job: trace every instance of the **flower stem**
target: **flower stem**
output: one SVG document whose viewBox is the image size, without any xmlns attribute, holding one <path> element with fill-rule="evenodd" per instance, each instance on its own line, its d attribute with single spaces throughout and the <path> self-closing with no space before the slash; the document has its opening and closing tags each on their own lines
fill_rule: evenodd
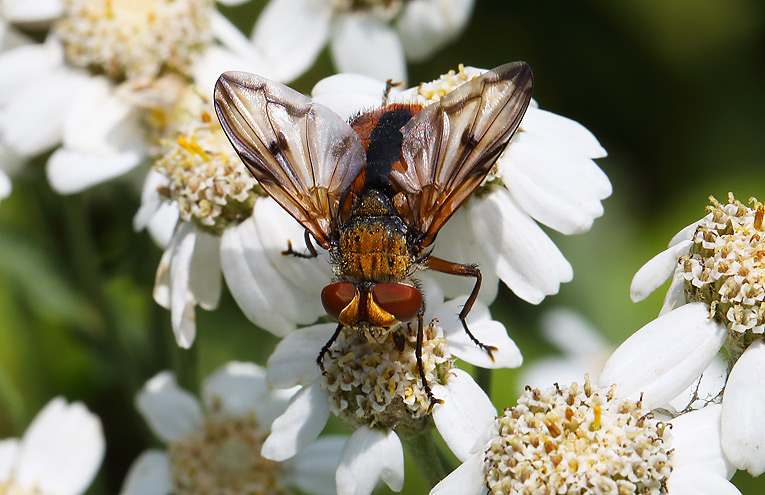
<svg viewBox="0 0 765 495">
<path fill-rule="evenodd" d="M 434 442 L 432 438 L 431 429 L 427 427 L 424 431 L 414 432 L 400 427 L 396 432 L 401 440 L 404 447 L 417 468 L 426 484 L 431 488 L 443 479 L 449 473 L 449 468 L 446 461 Z"/>
<path fill-rule="evenodd" d="M 474 378 L 476 382 L 483 390 L 487 395 L 490 399 L 492 397 L 491 393 L 492 377 L 493 370 L 476 366 L 474 366 L 473 372 Z"/>
</svg>

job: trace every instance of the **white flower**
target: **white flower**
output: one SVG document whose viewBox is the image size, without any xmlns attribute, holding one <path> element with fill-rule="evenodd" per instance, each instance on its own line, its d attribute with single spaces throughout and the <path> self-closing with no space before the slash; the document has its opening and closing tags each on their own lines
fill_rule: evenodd
<svg viewBox="0 0 765 495">
<path fill-rule="evenodd" d="M 432 53 L 456 37 L 464 27 L 472 11 L 473 0 L 271 0 L 258 19 L 252 36 L 256 46 L 279 71 L 277 80 L 292 80 L 311 66 L 324 46 L 328 43 L 336 68 L 341 72 L 365 74 L 383 80 L 406 81 L 406 60 L 419 61 L 427 59 Z"/>
<path fill-rule="evenodd" d="M 488 494 L 519 495 L 525 493 L 626 493 L 723 495 L 740 493 L 728 480 L 735 471 L 723 454 L 720 442 L 720 406 L 712 406 L 680 416 L 667 422 L 655 416 L 639 402 L 614 398 L 613 391 L 599 390 L 586 380 L 584 386 L 556 387 L 544 391 L 528 388 L 519 398 L 517 406 L 505 410 L 478 441 L 466 461 L 436 486 L 430 495 L 483 495 Z"/>
<path fill-rule="evenodd" d="M 68 404 L 60 397 L 52 400 L 41 410 L 28 428 L 22 439 L 10 439 L 0 440 L 0 493 L 11 495 L 78 495 L 84 493 L 96 475 L 104 455 L 105 443 L 100 420 L 81 403 Z"/>
<path fill-rule="evenodd" d="M 182 77 L 191 77 L 203 88 L 210 91 L 222 67 L 267 71 L 247 39 L 216 10 L 212 0 L 179 0 L 171 2 L 151 2 L 76 0 L 37 0 L 30 2 L 12 0 L 3 5 L 14 17 L 29 22 L 52 22 L 50 33 L 44 43 L 27 44 L 0 53 L 0 147 L 27 158 L 55 148 L 47 164 L 48 181 L 60 193 L 73 193 L 124 174 L 143 161 L 152 138 L 144 127 L 153 110 L 173 103 Z"/>
<path fill-rule="evenodd" d="M 536 305 L 546 296 L 557 293 L 561 282 L 571 281 L 573 269 L 537 222 L 568 235 L 586 231 L 603 212 L 601 201 L 611 194 L 611 183 L 592 159 L 606 156 L 605 151 L 589 131 L 576 122 L 532 106 L 528 110 L 517 132 L 497 161 L 495 174 L 456 212 L 439 234 L 433 254 L 441 258 L 461 262 L 476 262 L 483 268 L 484 282 L 481 297 L 488 302 L 496 297 L 497 276 L 519 297 Z M 380 106 L 386 83 L 356 75 L 341 74 L 324 79 L 315 86 L 312 93 L 315 100 L 328 106 L 346 119 L 361 109 Z M 403 91 L 392 90 L 388 101 L 427 103 L 434 101 L 463 83 L 481 74 L 484 70 L 461 66 L 458 72 L 452 71 L 433 82 Z M 448 297 L 469 291 L 471 280 L 432 274 L 439 281 Z"/>
<path fill-rule="evenodd" d="M 265 382 L 265 369 L 250 363 L 231 362 L 217 370 L 204 381 L 202 393 L 205 410 L 195 397 L 179 387 L 171 373 L 163 372 L 148 381 L 136 397 L 137 406 L 156 435 L 168 444 L 167 451 L 149 450 L 140 455 L 131 468 L 123 485 L 121 495 L 199 495 L 211 493 L 267 493 L 277 495 L 289 493 L 287 488 L 298 488 L 308 493 L 331 495 L 335 493 L 333 480 L 325 474 L 335 468 L 345 439 L 341 437 L 322 437 L 289 462 L 276 463 L 263 458 L 259 454 L 260 446 L 274 418 L 281 414 L 295 390 L 270 391 Z"/>
<path fill-rule="evenodd" d="M 281 417 L 276 419 L 262 450 L 263 456 L 276 460 L 289 459 L 303 450 L 322 431 L 331 411 L 355 430 L 344 448 L 336 474 L 338 494 L 368 495 L 380 479 L 396 492 L 402 488 L 404 474 L 402 446 L 396 432 L 403 431 L 416 435 L 430 428 L 429 410 L 431 403 L 422 385 L 416 362 L 416 322 L 395 326 L 386 335 L 371 336 L 342 332 L 323 359 L 323 375 L 316 361 L 319 351 L 336 329 L 336 324 L 323 324 L 296 330 L 282 340 L 268 361 L 268 381 L 272 386 L 283 388 L 302 386 Z M 433 422 L 452 451 L 462 460 L 467 456 L 477 434 L 487 429 L 496 412 L 490 400 L 466 372 L 453 367 L 453 353 L 471 363 L 484 367 L 518 367 L 523 359 L 501 323 L 491 320 L 487 307 L 478 301 L 468 319 L 470 329 L 481 342 L 497 347 L 493 361 L 467 337 L 456 315 L 465 297 L 442 303 L 436 286 L 424 291 L 434 311 L 427 318 L 437 317 L 424 330 L 422 361 L 426 378 L 435 398 L 444 402 L 434 406 L 432 412 Z"/>
<path fill-rule="evenodd" d="M 724 347 L 730 371 L 722 400 L 722 444 L 729 459 L 740 469 L 745 469 L 755 476 L 765 472 L 765 426 L 758 418 L 765 405 L 765 386 L 759 370 L 765 365 L 765 345 L 761 339 L 765 322 L 765 263 L 765 235 L 763 228 L 764 207 L 753 198 L 751 209 L 730 196 L 728 205 L 713 199 L 708 215 L 683 230 L 673 238 L 668 249 L 656 256 L 640 269 L 633 279 L 631 290 L 633 300 L 641 300 L 671 276 L 672 281 L 659 317 L 642 328 L 623 343 L 607 362 L 600 379 L 601 385 L 617 383 L 619 394 L 635 398 L 641 393 L 649 408 L 665 402 L 695 381 Z"/>
<path fill-rule="evenodd" d="M 304 229 L 259 188 L 230 145 L 209 103 L 192 90 L 180 98 L 178 107 L 166 117 L 177 123 L 175 130 L 160 142 L 157 159 L 145 182 L 141 206 L 134 219 L 136 230 L 147 228 L 157 242 L 165 248 L 157 273 L 154 298 L 162 306 L 171 310 L 172 326 L 178 345 L 187 348 L 192 345 L 196 334 L 195 307 L 211 310 L 218 306 L 222 273 L 233 296 L 245 315 L 257 325 L 279 336 L 284 336 L 300 324 L 309 324 L 325 314 L 318 294 L 331 276 L 328 258 L 324 250 L 318 259 L 302 259 L 282 254 L 290 241 L 297 251 L 304 245 Z"/>
</svg>

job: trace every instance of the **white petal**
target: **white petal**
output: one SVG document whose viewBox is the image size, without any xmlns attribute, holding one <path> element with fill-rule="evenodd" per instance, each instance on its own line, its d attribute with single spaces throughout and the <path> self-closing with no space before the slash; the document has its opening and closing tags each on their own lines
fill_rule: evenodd
<svg viewBox="0 0 765 495">
<path fill-rule="evenodd" d="M 325 0 L 271 0 L 262 11 L 255 25 L 252 36 L 256 50 L 260 51 L 277 73 L 276 78 L 283 81 L 294 80 L 311 66 L 328 39 L 332 9 L 330 3 Z"/>
<path fill-rule="evenodd" d="M 321 437 L 311 444 L 289 461 L 287 460 L 290 484 L 307 493 L 319 495 L 335 495 L 337 492 L 335 484 L 335 472 L 338 466 L 341 452 L 348 439 L 346 436 L 332 435 Z"/>
<path fill-rule="evenodd" d="M 194 310 L 196 302 L 189 288 L 191 275 L 190 276 L 191 265 L 197 234 L 197 230 L 195 226 L 187 221 L 180 225 L 174 239 L 178 241 L 175 250 L 174 248 L 170 268 L 170 298 L 171 322 L 176 341 L 179 346 L 187 349 L 192 345 L 195 337 L 196 329 Z"/>
<path fill-rule="evenodd" d="M 161 372 L 148 381 L 137 394 L 136 401 L 136 407 L 143 416 L 156 436 L 167 443 L 174 441 L 204 426 L 204 417 L 200 406 L 196 398 L 190 393 L 179 387 L 174 376 L 171 372 Z"/>
<path fill-rule="evenodd" d="M 604 158 L 607 154 L 593 134 L 580 123 L 557 114 L 531 106 L 522 120 L 520 132 L 542 136 L 550 141 L 566 146 L 588 158 Z M 602 194 L 610 189 L 610 185 L 601 179 L 600 185 Z"/>
<path fill-rule="evenodd" d="M 554 308 L 543 314 L 540 324 L 542 333 L 547 340 L 555 345 L 567 355 L 586 356 L 590 357 L 609 349 L 609 345 L 593 326 L 577 312 L 566 308 Z"/>
<path fill-rule="evenodd" d="M 714 402 L 715 399 L 725 387 L 728 375 L 727 366 L 718 354 L 712 361 L 703 374 L 700 382 L 696 381 L 670 402 L 670 405 L 677 410 L 684 410 L 690 406 L 694 408 L 705 407 L 707 403 Z"/>
<path fill-rule="evenodd" d="M 154 169 L 151 169 L 147 174 L 142 190 L 141 197 L 141 204 L 133 220 L 133 226 L 135 231 L 140 231 L 146 228 L 152 216 L 156 213 L 163 201 L 159 194 L 158 189 L 163 186 L 167 186 L 169 182 L 168 178 Z"/>
<path fill-rule="evenodd" d="M 59 148 L 52 154 L 47 163 L 47 174 L 48 180 L 54 190 L 61 194 L 69 194 L 76 193 L 95 185 L 123 175 L 140 164 L 144 157 L 142 150 L 129 149 L 123 152 L 94 153 L 84 152 L 67 148 Z"/>
<path fill-rule="evenodd" d="M 47 151 L 59 143 L 62 138 L 64 118 L 71 109 L 72 101 L 86 79 L 83 75 L 59 68 L 36 80 L 28 81 L 24 87 L 13 92 L 13 96 L 0 111 L 0 134 L 10 149 L 22 156 L 32 156 Z"/>
<path fill-rule="evenodd" d="M 59 0 L 4 0 L 0 5 L 0 11 L 2 16 L 12 22 L 17 23 L 43 23 L 53 21 L 63 13 L 63 3 Z"/>
<path fill-rule="evenodd" d="M 396 32 L 387 24 L 371 14 L 355 13 L 346 13 L 338 16 L 334 22 L 330 49 L 334 63 L 339 72 L 364 74 L 383 81 L 390 79 L 401 82 L 406 81 L 406 65 L 403 48 Z"/>
<path fill-rule="evenodd" d="M 765 472 L 765 427 L 762 420 L 762 412 L 765 408 L 765 347 L 765 342 L 759 340 L 751 344 L 735 364 L 732 369 L 725 388 L 722 407 L 722 445 L 727 456 L 738 469 L 746 470 L 753 476 L 758 476 Z"/>
<path fill-rule="evenodd" d="M 198 229 L 193 255 L 190 266 L 189 288 L 200 307 L 207 310 L 212 310 L 216 308 L 220 299 L 221 287 L 220 246 L 220 237 Z"/>
<path fill-rule="evenodd" d="M 688 301 L 685 294 L 685 279 L 681 270 L 675 270 L 672 276 L 672 278 L 659 314 L 659 316 L 663 315 L 687 303 Z"/>
<path fill-rule="evenodd" d="M 0 199 L 4 199 L 10 195 L 12 189 L 11 182 L 8 176 L 0 169 Z"/>
<path fill-rule="evenodd" d="M 357 74 L 335 74 L 319 81 L 310 92 L 313 100 L 328 107 L 347 121 L 361 111 L 377 107 L 381 105 L 386 87 L 384 82 L 368 76 Z"/>
<path fill-rule="evenodd" d="M 686 467 L 680 467 L 673 470 L 667 482 L 667 486 L 668 490 L 667 495 L 741 495 L 741 492 L 731 483 L 725 478 L 714 473 L 708 472 L 702 469 L 698 469 Z"/>
<path fill-rule="evenodd" d="M 481 247 L 482 240 L 470 234 L 472 230 L 470 223 L 470 219 L 466 210 L 460 208 L 440 231 L 438 240 L 435 244 L 432 255 L 448 261 L 462 263 L 477 264 L 482 271 L 482 283 L 479 295 L 479 300 L 489 304 L 495 300 L 498 292 L 499 280 L 497 275 L 492 269 L 482 269 L 491 265 L 485 256 Z M 464 277 L 440 273 L 433 270 L 428 270 L 420 273 L 422 278 L 431 278 L 437 283 L 447 297 L 453 298 L 471 292 L 475 283 L 475 279 L 471 277 Z"/>
<path fill-rule="evenodd" d="M 304 259 L 282 254 L 290 240 L 295 250 L 301 252 L 306 250 L 304 239 L 305 229 L 271 198 L 256 201 L 252 216 L 265 254 L 272 265 L 282 277 L 290 283 L 293 292 L 301 292 L 306 295 L 300 300 L 307 318 L 302 323 L 310 323 L 325 314 L 319 295 L 324 286 L 331 281 L 333 275 L 330 268 L 328 254 L 322 249 L 313 244 L 320 254 L 318 258 Z"/>
<path fill-rule="evenodd" d="M 473 0 L 412 0 L 406 6 L 396 23 L 407 58 L 413 61 L 423 61 L 439 48 L 457 36 L 464 27 L 468 20 L 472 11 Z"/>
<path fill-rule="evenodd" d="M 318 381 L 299 391 L 293 398 L 284 413 L 273 421 L 270 434 L 264 442 L 261 452 L 263 457 L 276 461 L 283 461 L 294 456 L 315 440 L 323 429 L 329 417 L 330 410 L 329 403 L 326 393 Z"/>
<path fill-rule="evenodd" d="M 469 456 L 466 460 L 451 473 L 440 482 L 430 491 L 429 495 L 483 495 L 487 493 L 486 482 L 486 476 L 484 472 L 484 453 L 480 452 Z"/>
<path fill-rule="evenodd" d="M 674 469 L 687 466 L 706 471 L 728 479 L 734 474 L 735 469 L 724 455 L 720 439 L 720 416 L 722 407 L 718 404 L 711 404 L 701 409 L 681 415 L 671 421 L 672 447 L 674 451 L 672 462 Z"/>
<path fill-rule="evenodd" d="M 386 429 L 371 429 L 363 425 L 355 431 L 348 440 L 342 452 L 336 474 L 337 495 L 370 495 L 381 478 L 395 493 L 402 490 L 404 478 L 404 462 L 403 449 L 399 439 L 394 431 Z"/>
<path fill-rule="evenodd" d="M 622 343 L 607 362 L 599 379 L 600 387 L 609 387 L 616 383 L 619 397 L 639 398 L 642 392 L 644 406 L 649 409 L 664 405 L 697 379 L 719 351 L 727 335 L 726 328 L 709 317 L 709 306 L 703 303 L 692 303 L 679 308 L 650 322 Z"/>
<path fill-rule="evenodd" d="M 688 253 L 692 242 L 690 241 L 683 241 L 661 252 L 655 256 L 639 269 L 633 278 L 630 289 L 630 295 L 633 301 L 637 302 L 642 300 L 663 284 L 673 273 L 678 265 L 678 258 Z"/>
<path fill-rule="evenodd" d="M 18 455 L 20 444 L 19 440 L 14 438 L 10 438 L 8 439 L 0 440 L 0 480 L 5 480 L 9 479 L 15 464 Z"/>
<path fill-rule="evenodd" d="M 506 189 L 498 187 L 480 199 L 472 198 L 467 206 L 472 223 L 474 234 L 478 239 L 482 239 L 482 247 L 489 261 L 488 268 L 495 271 L 503 282 L 517 295 L 528 302 L 536 304 L 542 301 L 545 296 L 557 293 L 561 282 L 570 281 L 573 277 L 573 270 L 555 245 L 538 225 L 520 210 Z"/>
<path fill-rule="evenodd" d="M 589 158 L 574 151 L 570 148 L 533 133 L 518 133 L 496 163 L 502 180 L 521 208 L 538 221 L 564 234 L 574 234 L 584 232 L 590 229 L 594 220 L 603 214 L 602 200 L 611 194 L 610 182 L 600 168 Z"/>
<path fill-rule="evenodd" d="M 146 450 L 132 464 L 127 474 L 119 495 L 168 495 L 172 493 L 171 471 L 170 460 L 166 452 L 156 450 Z"/>
<path fill-rule="evenodd" d="M 321 348 L 330 338 L 337 327 L 336 323 L 327 323 L 298 329 L 290 333 L 279 342 L 268 360 L 267 369 L 267 381 L 270 386 L 277 388 L 286 388 L 298 385 L 307 385 L 317 380 L 320 375 L 320 370 L 316 360 Z"/>
<path fill-rule="evenodd" d="M 30 84 L 30 82 L 45 77 L 63 65 L 63 46 L 57 42 L 47 42 L 42 44 L 33 44 L 17 47 L 0 53 L 0 97 L 0 105 L 14 99 L 18 95 L 17 91 L 21 90 Z"/>
<path fill-rule="evenodd" d="M 690 224 L 679 231 L 668 243 L 668 247 L 671 247 L 683 241 L 692 239 L 693 235 L 703 219 L 700 219 Z"/>
<path fill-rule="evenodd" d="M 498 348 L 493 353 L 493 360 L 487 352 L 476 345 L 468 336 L 458 318 L 458 314 L 468 297 L 463 296 L 449 301 L 438 308 L 434 315 L 439 321 L 447 338 L 450 352 L 461 359 L 477 366 L 493 369 L 498 368 L 515 368 L 520 366 L 523 360 L 520 351 L 508 335 L 505 326 L 501 323 L 490 318 L 487 307 L 479 301 L 475 303 L 467 318 L 469 330 L 480 342 Z"/>
<path fill-rule="evenodd" d="M 54 495 L 78 495 L 84 492 L 95 477 L 104 455 L 105 443 L 100 420 L 81 403 L 73 403 L 69 405 L 60 397 L 49 402 L 37 416 L 27 430 L 22 441 L 16 472 L 19 485 L 26 487 L 33 486 L 43 493 Z"/>
<path fill-rule="evenodd" d="M 263 286 L 248 261 L 238 227 L 232 226 L 224 231 L 221 241 L 221 266 L 224 277 L 232 295 L 245 316 L 259 326 L 278 336 L 285 336 L 296 327 L 294 322 L 288 320 L 282 312 L 271 306 L 270 301 L 266 294 L 268 288 Z"/>
<path fill-rule="evenodd" d="M 486 394 L 467 372 L 454 368 L 451 372 L 446 385 L 434 384 L 433 389 L 434 396 L 444 401 L 433 408 L 433 420 L 443 439 L 455 455 L 462 461 L 466 460 L 477 439 L 490 428 L 496 415 L 496 410 Z"/>
</svg>

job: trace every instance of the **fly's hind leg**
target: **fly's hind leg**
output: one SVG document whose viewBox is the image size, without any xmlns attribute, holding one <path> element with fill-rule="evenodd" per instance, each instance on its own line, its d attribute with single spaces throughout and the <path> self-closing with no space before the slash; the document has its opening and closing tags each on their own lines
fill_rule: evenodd
<svg viewBox="0 0 765 495">
<path fill-rule="evenodd" d="M 430 402 L 427 411 L 428 415 L 436 404 L 443 404 L 443 400 L 435 398 L 427 381 L 422 360 L 422 350 L 424 334 L 423 313 L 422 309 L 418 314 L 418 325 L 416 345 L 416 360 L 419 373 L 423 387 Z"/>
<path fill-rule="evenodd" d="M 344 326 L 342 323 L 339 323 L 330 339 L 324 344 L 319 353 L 317 357 L 316 362 L 319 366 L 323 374 L 325 372 L 324 368 L 323 361 L 324 356 L 328 353 L 332 345 L 337 339 Z"/>
<path fill-rule="evenodd" d="M 309 233 L 307 229 L 304 234 L 305 243 L 309 253 L 307 254 L 295 251 L 293 248 L 291 240 L 288 239 L 288 246 L 286 250 L 282 251 L 282 255 L 287 255 L 305 259 L 308 259 L 318 257 L 318 253 L 311 241 Z"/>
<path fill-rule="evenodd" d="M 459 318 L 467 335 L 477 346 L 486 351 L 490 358 L 494 360 L 493 353 L 498 348 L 480 342 L 471 332 L 466 321 L 467 316 L 471 310 L 477 298 L 480 288 L 482 280 L 481 272 L 476 265 L 468 265 L 451 262 L 435 257 L 428 257 L 425 262 L 425 266 L 433 270 L 444 273 L 453 275 L 474 277 L 476 281 L 472 291 L 459 314 Z"/>
</svg>

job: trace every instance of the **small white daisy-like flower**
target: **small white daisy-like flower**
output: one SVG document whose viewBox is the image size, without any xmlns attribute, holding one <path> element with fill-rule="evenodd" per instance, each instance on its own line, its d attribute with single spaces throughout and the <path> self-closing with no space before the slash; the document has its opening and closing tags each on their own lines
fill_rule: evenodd
<svg viewBox="0 0 765 495">
<path fill-rule="evenodd" d="M 204 380 L 202 393 L 204 410 L 194 395 L 180 388 L 170 372 L 162 372 L 147 382 L 136 398 L 137 406 L 156 435 L 167 444 L 167 451 L 147 450 L 133 464 L 123 484 L 121 495 L 183 495 L 263 493 L 282 495 L 293 493 L 295 489 L 319 495 L 333 495 L 335 491 L 332 479 L 324 474 L 335 468 L 345 439 L 341 437 L 323 437 L 309 446 L 299 455 L 287 462 L 276 462 L 260 457 L 260 448 L 274 418 L 281 414 L 295 390 L 270 391 L 265 382 L 265 369 L 250 363 L 230 362 Z"/>
<path fill-rule="evenodd" d="M 443 259 L 476 262 L 483 268 L 484 281 L 481 299 L 491 301 L 496 297 L 497 276 L 520 298 L 535 304 L 558 292 L 560 283 L 570 281 L 574 275 L 571 266 L 537 222 L 565 234 L 587 232 L 595 219 L 603 214 L 601 201 L 611 194 L 611 183 L 592 159 L 604 157 L 607 153 L 589 131 L 574 121 L 540 109 L 533 104 L 528 109 L 516 133 L 495 164 L 495 172 L 454 215 L 440 232 L 433 254 Z M 340 74 L 320 81 L 313 89 L 313 98 L 346 118 L 358 113 L 359 109 L 379 107 L 385 90 L 385 83 L 357 75 Z M 437 100 L 461 84 L 481 74 L 486 70 L 460 66 L 459 71 L 451 71 L 435 81 L 402 91 L 392 88 L 387 101 L 427 104 Z M 425 272 L 424 276 L 436 278 L 449 297 L 469 291 L 470 280 Z"/>
<path fill-rule="evenodd" d="M 428 413 L 431 403 L 421 381 L 415 355 L 417 322 L 398 324 L 382 335 L 366 335 L 358 333 L 341 333 L 323 359 L 324 375 L 317 364 L 317 356 L 336 328 L 336 324 L 326 324 L 298 329 L 281 341 L 268 361 L 268 381 L 272 386 L 282 388 L 302 386 L 281 417 L 276 419 L 262 452 L 265 457 L 277 460 L 289 459 L 301 452 L 322 430 L 331 411 L 355 430 L 343 450 L 336 474 L 338 494 L 368 495 L 380 479 L 395 491 L 401 490 L 404 478 L 403 451 L 397 432 L 404 432 L 410 435 L 425 431 L 431 425 Z M 501 323 L 491 320 L 487 307 L 478 301 L 468 319 L 471 331 L 482 342 L 497 347 L 493 361 L 467 337 L 455 314 L 464 297 L 439 305 L 440 295 L 434 287 L 426 292 L 435 309 L 428 313 L 424 331 L 422 361 L 426 379 L 435 398 L 444 402 L 432 408 L 433 422 L 452 451 L 462 460 L 467 456 L 477 434 L 487 428 L 496 412 L 488 397 L 466 372 L 453 366 L 453 353 L 471 363 L 484 367 L 518 367 L 523 359 Z"/>
<path fill-rule="evenodd" d="M 21 439 L 0 439 L 0 495 L 79 495 L 84 493 L 95 477 L 104 456 L 105 443 L 100 420 L 81 403 L 68 404 L 60 397 L 52 400 L 39 412 Z"/>
<path fill-rule="evenodd" d="M 406 60 L 423 61 L 439 48 L 455 38 L 462 31 L 472 12 L 473 0 L 271 0 L 259 17 L 252 36 L 256 46 L 279 70 L 278 80 L 291 80 L 311 66 L 322 49 L 328 42 L 335 65 L 339 72 L 364 74 L 384 80 L 406 81 Z"/>
<path fill-rule="evenodd" d="M 653 258 L 636 273 L 631 286 L 632 300 L 641 300 L 671 276 L 672 281 L 659 317 L 639 330 L 619 347 L 606 364 L 600 379 L 601 384 L 617 383 L 619 394 L 635 397 L 642 393 L 650 408 L 663 403 L 694 382 L 723 347 L 730 371 L 722 399 L 722 443 L 726 454 L 738 469 L 745 469 L 755 476 L 765 472 L 765 426 L 758 418 L 765 404 L 765 386 L 759 370 L 765 365 L 765 343 L 762 338 L 765 325 L 765 232 L 763 225 L 765 207 L 752 198 L 750 208 L 730 196 L 728 204 L 721 204 L 712 197 L 708 215 L 684 229 L 673 238 L 668 249 Z"/>
<path fill-rule="evenodd" d="M 189 348 L 196 335 L 195 306 L 210 310 L 218 306 L 221 287 L 221 273 L 243 313 L 257 325 L 279 336 L 286 335 L 298 325 L 312 323 L 325 313 L 318 296 L 331 275 L 326 253 L 315 259 L 289 257 L 282 254 L 291 242 L 297 249 L 304 241 L 303 229 L 278 204 L 265 194 L 243 165 L 226 137 L 209 102 L 190 87 L 177 105 L 159 120 L 170 123 L 166 138 L 161 139 L 156 151 L 157 157 L 145 182 L 141 206 L 134 219 L 136 230 L 147 228 L 157 243 L 165 248 L 157 273 L 154 298 L 162 306 L 171 310 L 172 327 L 179 346 Z"/>
<path fill-rule="evenodd" d="M 518 495 L 532 493 L 645 494 L 688 493 L 715 495 L 740 493 L 728 480 L 735 471 L 722 453 L 719 437 L 720 406 L 713 406 L 666 421 L 655 416 L 638 401 L 614 398 L 613 390 L 599 390 L 586 379 L 583 387 L 573 382 L 570 387 L 558 386 L 543 391 L 529 387 L 520 397 L 516 406 L 505 410 L 477 442 L 465 462 L 436 486 L 430 495 Z"/>
<path fill-rule="evenodd" d="M 211 91 L 215 80 L 223 67 L 266 71 L 247 38 L 217 11 L 213 0 L 137 1 L 125 0 L 36 0 L 29 2 L 11 0 L 6 10 L 14 11 L 14 19 L 50 23 L 51 30 L 44 43 L 26 44 L 0 53 L 0 148 L 27 158 L 55 148 L 47 164 L 48 178 L 54 189 L 61 193 L 72 193 L 124 174 L 143 161 L 153 136 L 147 135 L 144 123 L 151 109 L 172 104 L 182 77 L 192 78 L 200 86 Z M 39 17 L 34 17 L 37 6 Z"/>
</svg>

